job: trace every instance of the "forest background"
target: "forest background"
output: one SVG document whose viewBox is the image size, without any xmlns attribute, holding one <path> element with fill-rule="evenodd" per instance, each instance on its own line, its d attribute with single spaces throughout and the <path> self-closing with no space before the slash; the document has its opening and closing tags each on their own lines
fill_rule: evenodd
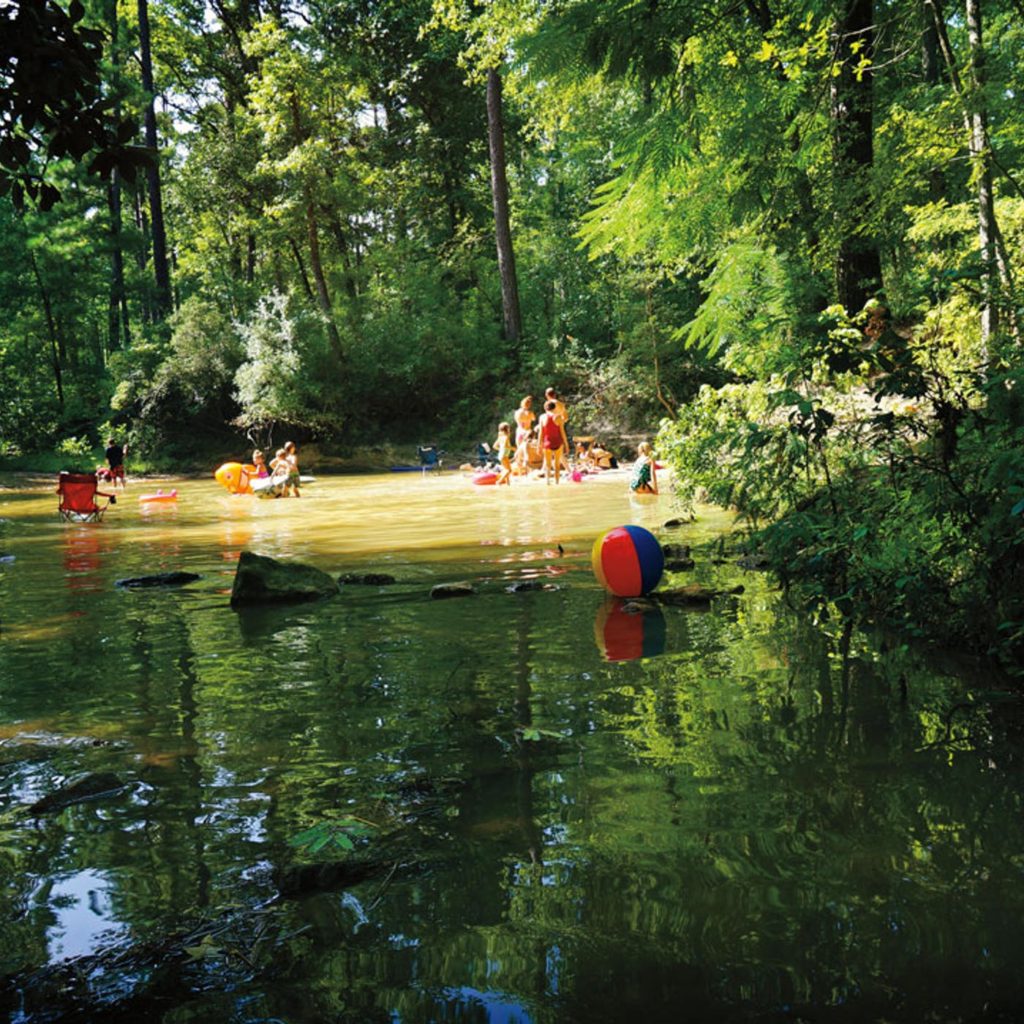
<svg viewBox="0 0 1024 1024">
<path fill-rule="evenodd" d="M 568 398 L 576 431 L 611 437 L 654 430 L 686 498 L 699 492 L 744 514 L 765 559 L 820 618 L 842 610 L 924 635 L 939 634 L 1019 665 L 1024 644 L 1021 528 L 1024 494 L 1020 265 L 1024 252 L 1024 107 L 1024 4 L 1019 0 L 764 0 L 530 0 L 289 3 L 283 0 L 0 0 L 0 389 L 0 458 L 7 469 L 89 460 L 108 434 L 130 442 L 137 466 L 209 466 L 249 442 L 271 446 L 286 436 L 336 453 L 379 442 L 458 444 L 487 437 L 523 396 L 552 383 Z"/>
</svg>

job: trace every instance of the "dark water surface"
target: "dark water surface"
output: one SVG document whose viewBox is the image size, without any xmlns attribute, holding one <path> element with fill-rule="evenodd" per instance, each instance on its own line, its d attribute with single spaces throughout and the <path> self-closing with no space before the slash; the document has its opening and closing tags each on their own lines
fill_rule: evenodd
<svg viewBox="0 0 1024 1024">
<path fill-rule="evenodd" d="M 297 502 L 230 498 L 212 484 L 183 481 L 177 507 L 140 507 L 138 483 L 99 526 L 57 524 L 54 496 L 40 488 L 0 491 L 0 600 L 0 1011 L 17 1021 L 314 1022 L 1016 1021 L 1024 988 L 1024 832 L 1020 708 L 990 681 L 920 664 L 904 651 L 879 656 L 856 637 L 846 658 L 836 640 L 790 612 L 766 580 L 712 560 L 729 518 L 708 509 L 696 525 L 659 533 L 663 540 L 696 545 L 697 570 L 672 579 L 747 588 L 700 611 L 674 608 L 633 616 L 606 601 L 589 570 L 589 545 L 601 530 L 628 521 L 657 529 L 674 512 L 667 498 L 631 505 L 621 478 L 487 494 L 456 476 L 320 480 Z M 346 587 L 337 599 L 296 608 L 233 612 L 226 599 L 239 549 L 306 561 L 332 572 L 389 571 L 395 587 Z M 26 808 L 71 780 L 113 772 L 124 788 L 34 817 Z M 114 587 L 117 578 L 178 568 L 202 574 L 184 589 L 132 592 Z M 315 826 L 354 818 L 370 824 L 315 852 L 288 841 Z M 429 601 L 430 585 L 460 579 L 477 580 L 480 593 L 470 599 Z M 511 595 L 506 585 L 533 577 L 559 588 Z"/>
</svg>

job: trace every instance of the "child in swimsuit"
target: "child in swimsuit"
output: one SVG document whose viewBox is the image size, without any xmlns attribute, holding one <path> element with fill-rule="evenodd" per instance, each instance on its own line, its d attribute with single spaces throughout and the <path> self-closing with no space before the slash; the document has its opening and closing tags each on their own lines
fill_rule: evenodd
<svg viewBox="0 0 1024 1024">
<path fill-rule="evenodd" d="M 630 491 L 638 493 L 658 494 L 656 471 L 650 444 L 643 441 L 638 447 L 638 457 L 633 467 L 633 474 L 630 484 Z"/>
<path fill-rule="evenodd" d="M 536 419 L 536 415 L 532 410 L 532 396 L 525 396 L 514 414 L 516 425 L 515 441 L 516 449 L 515 455 L 517 466 L 521 472 L 525 472 L 528 467 L 528 460 L 526 443 L 529 439 L 532 427 Z"/>
<path fill-rule="evenodd" d="M 281 448 L 276 451 L 274 459 L 270 462 L 271 474 L 275 482 L 275 492 L 277 489 L 277 485 L 280 484 L 280 489 L 276 496 L 287 496 L 287 481 L 290 470 L 290 466 L 286 459 L 285 449 Z"/>
<path fill-rule="evenodd" d="M 257 471 L 256 474 L 259 479 L 265 479 L 270 475 L 266 466 L 264 453 L 259 449 L 253 451 L 252 462 Z"/>
<path fill-rule="evenodd" d="M 300 476 L 296 447 L 294 442 L 289 441 L 284 444 L 285 460 L 288 466 L 288 473 L 286 486 L 290 487 L 295 497 L 301 497 L 299 490 Z"/>
<path fill-rule="evenodd" d="M 546 481 L 550 485 L 553 470 L 556 484 L 560 483 L 560 464 L 564 446 L 564 433 L 562 425 L 556 415 L 556 401 L 548 400 L 545 404 L 545 411 L 540 418 L 539 423 L 541 447 Z"/>
<path fill-rule="evenodd" d="M 513 446 L 510 434 L 510 426 L 506 421 L 499 424 L 498 433 L 494 446 L 501 468 L 496 485 L 510 485 L 510 480 L 512 469 L 512 462 Z"/>
</svg>

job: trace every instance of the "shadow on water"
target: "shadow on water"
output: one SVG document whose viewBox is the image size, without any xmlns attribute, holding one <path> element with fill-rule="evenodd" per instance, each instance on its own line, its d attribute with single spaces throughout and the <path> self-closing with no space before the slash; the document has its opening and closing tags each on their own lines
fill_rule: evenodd
<svg viewBox="0 0 1024 1024">
<path fill-rule="evenodd" d="M 746 591 L 699 610 L 624 602 L 601 594 L 589 571 L 589 545 L 600 531 L 641 514 L 656 531 L 669 505 L 632 506 L 614 482 L 481 495 L 454 478 L 320 482 L 296 502 L 243 504 L 186 481 L 173 517 L 130 512 L 97 530 L 55 528 L 50 499 L 32 491 L 5 497 L 6 545 L 17 556 L 0 577 L 5 645 L 0 682 L 0 1002 L 16 1021 L 490 1021 L 494 1022 L 743 1021 L 1006 1021 L 1019 1019 L 1024 911 L 1020 703 L 985 679 L 966 677 L 900 649 L 881 652 L 857 634 L 824 632 L 784 608 L 766 580 L 745 574 Z M 227 604 L 234 558 L 241 547 L 310 561 L 333 573 L 377 569 L 397 576 L 395 587 L 346 587 L 332 601 L 234 613 Z M 672 535 L 693 545 L 697 569 L 676 579 L 726 589 L 742 577 L 709 557 L 728 520 L 709 517 Z M 117 577 L 180 569 L 198 573 L 198 582 L 170 592 L 119 592 Z M 113 775 L 120 786 L 33 816 L 26 808 L 80 780 Z M 464 578 L 478 584 L 473 598 L 430 601 L 431 585 Z M 539 586 L 509 594 L 507 584 L 526 579 Z"/>
</svg>

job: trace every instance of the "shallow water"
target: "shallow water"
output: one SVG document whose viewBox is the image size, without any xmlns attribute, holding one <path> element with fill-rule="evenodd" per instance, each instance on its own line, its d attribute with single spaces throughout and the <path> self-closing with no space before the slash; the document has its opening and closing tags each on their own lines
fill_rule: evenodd
<svg viewBox="0 0 1024 1024">
<path fill-rule="evenodd" d="M 850 650 L 788 610 L 766 580 L 714 559 L 731 518 L 706 508 L 695 525 L 663 531 L 671 499 L 629 499 L 623 477 L 501 489 L 475 487 L 457 474 L 322 478 L 294 501 L 230 497 L 212 482 L 178 481 L 179 502 L 154 508 L 136 500 L 155 487 L 135 482 L 100 525 L 60 525 L 54 495 L 41 488 L 0 491 L 0 604 L 0 796 L 0 1005 L 17 1020 L 535 1022 L 644 1020 L 1014 1020 L 1024 988 L 1016 957 L 1024 939 L 1024 827 L 1018 707 L 984 680 L 921 664 L 901 650 L 881 657 L 856 637 Z M 603 596 L 589 567 L 589 548 L 599 532 L 632 521 L 697 550 L 698 569 L 670 580 L 747 588 L 702 610 L 668 608 L 632 615 Z M 382 571 L 398 578 L 394 587 L 345 587 L 336 599 L 307 606 L 232 612 L 226 600 L 241 549 L 308 562 L 333 573 Z M 328 872 L 303 877 L 283 899 L 283 867 L 351 858 L 339 844 L 312 851 L 289 842 L 309 828 L 354 815 L 371 825 L 353 841 L 368 878 L 348 887 Z M 64 783 L 91 772 L 115 772 L 123 788 L 35 818 L 25 808 Z M 181 569 L 201 574 L 200 581 L 176 590 L 126 591 L 113 585 L 121 577 Z M 431 602 L 431 585 L 468 578 L 478 586 L 474 598 Z M 510 594 L 507 585 L 535 577 L 555 589 Z"/>
</svg>

